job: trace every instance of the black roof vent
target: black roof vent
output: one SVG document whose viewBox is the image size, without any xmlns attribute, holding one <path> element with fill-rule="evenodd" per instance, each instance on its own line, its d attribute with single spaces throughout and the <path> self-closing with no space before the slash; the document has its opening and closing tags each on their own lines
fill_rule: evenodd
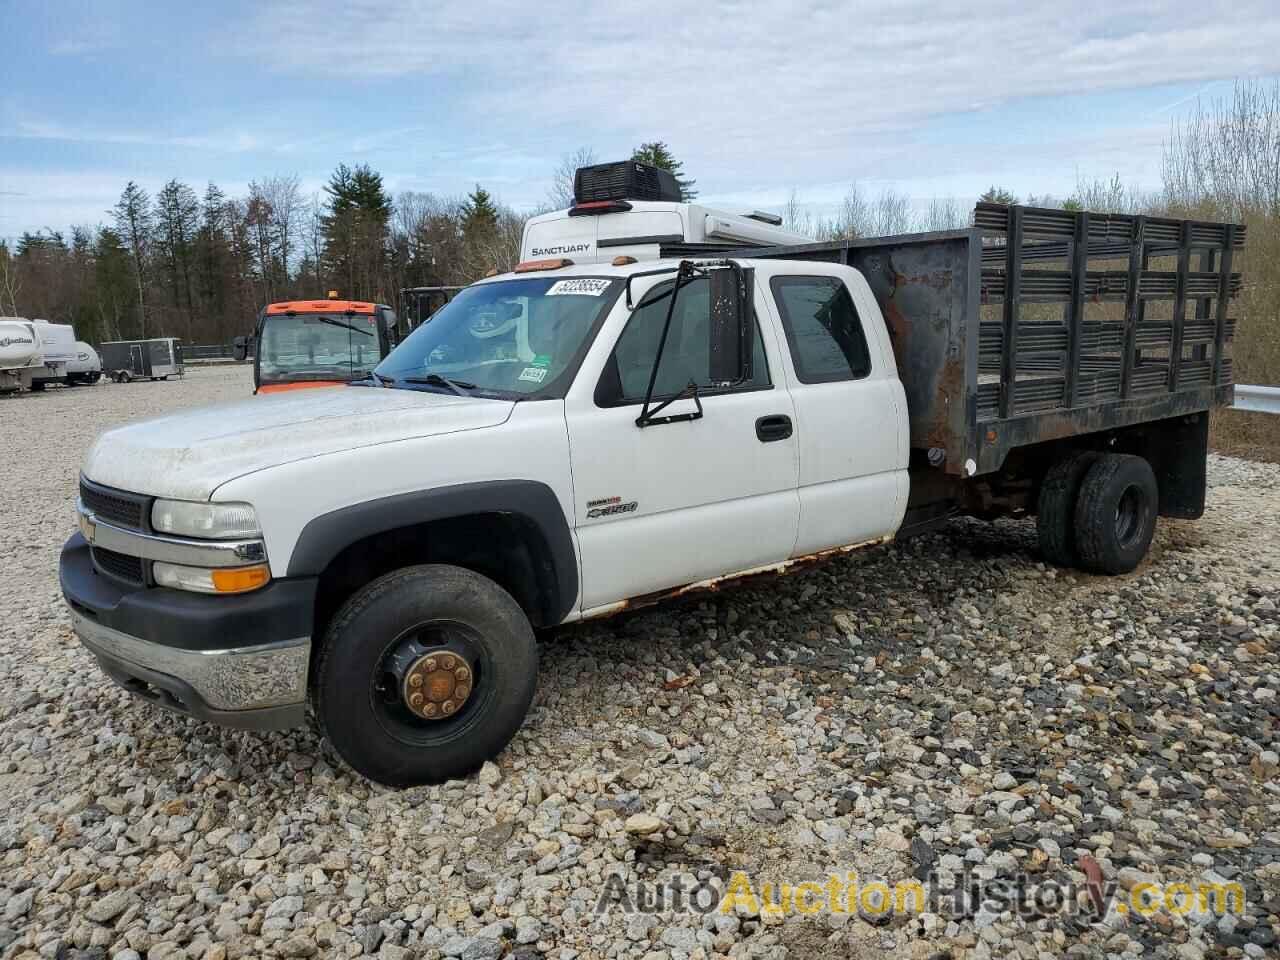
<svg viewBox="0 0 1280 960">
<path fill-rule="evenodd" d="M 616 200 L 664 201 L 681 202 L 682 197 L 679 185 L 673 173 L 651 165 L 633 161 L 622 161 L 579 168 L 575 173 L 574 190 L 575 205 Z"/>
</svg>

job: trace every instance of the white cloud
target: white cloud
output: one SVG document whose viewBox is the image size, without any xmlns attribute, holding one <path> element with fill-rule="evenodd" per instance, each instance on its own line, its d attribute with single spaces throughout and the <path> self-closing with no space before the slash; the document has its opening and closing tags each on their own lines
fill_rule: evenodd
<svg viewBox="0 0 1280 960">
<path fill-rule="evenodd" d="M 221 152 L 244 152 L 270 148 L 259 137 L 244 131 L 229 131 L 196 135 L 186 135 L 147 130 L 133 130 L 62 124 L 46 120 L 20 120 L 10 127 L 0 129 L 0 137 L 20 139 L 115 145 L 136 145 L 152 147 L 178 147 Z"/>
<path fill-rule="evenodd" d="M 524 140 L 544 165 L 535 174 L 545 180 L 548 157 L 581 144 L 631 144 L 654 136 L 668 140 L 706 187 L 709 171 L 728 188 L 818 183 L 847 175 L 903 180 L 928 164 L 941 179 L 1007 167 L 998 146 L 914 146 L 911 135 L 937 117 L 988 110 L 1024 98 L 1128 90 L 1142 86 L 1211 81 L 1280 70 L 1280 20 L 1274 0 L 1038 3 L 1024 0 L 990 0 L 980 5 L 906 0 L 854 4 L 799 0 L 788 3 L 714 2 L 648 5 L 602 0 L 589 5 L 512 2 L 454 4 L 418 0 L 293 0 L 260 7 L 251 29 L 239 33 L 242 54 L 291 75 L 347 75 L 354 82 L 392 78 L 446 84 L 486 132 L 506 128 L 512 141 Z M 1061 146 L 1066 140 L 1044 116 L 1044 140 Z"/>
<path fill-rule="evenodd" d="M 225 181 L 294 170 L 315 177 L 338 161 L 368 162 L 383 173 L 389 188 L 456 193 L 481 180 L 509 203 L 530 207 L 541 201 L 560 154 L 585 144 L 610 160 L 644 139 L 668 140 L 708 200 L 777 207 L 794 187 L 815 205 L 835 204 L 855 177 L 872 190 L 889 184 L 916 197 L 969 197 L 996 181 L 1023 193 L 1069 193 L 1076 176 L 1120 175 L 1147 188 L 1158 184 L 1160 144 L 1188 89 L 1221 94 L 1234 76 L 1280 74 L 1280 10 L 1274 0 L 1080 0 L 1073 4 L 994 0 L 979 4 L 923 0 L 658 3 L 539 4 L 509 0 L 284 0 L 255 6 L 191 51 L 194 69 L 210 70 L 210 92 L 216 102 L 219 71 L 238 70 L 259 79 L 260 102 L 215 104 L 228 109 L 202 129 L 197 114 L 62 122 L 9 107 L 0 135 L 98 146 L 96 169 L 106 168 L 111 146 L 154 148 L 156 185 L 169 176 Z M 1147 98 L 1130 117 L 1110 110 L 1094 122 L 1079 115 L 1080 103 L 1103 105 L 1147 87 L 1180 86 L 1164 100 Z M 333 121 L 318 131 L 292 110 L 307 97 L 334 97 Z M 44 192 L 52 206 L 23 206 L 38 225 L 101 217 L 59 217 L 75 203 Z M 132 172 L 122 161 L 94 205 L 108 207 Z M 385 98 L 372 129 L 359 124 L 362 98 Z M 0 233 L 19 220 L 16 197 L 0 198 Z M 1074 116 L 1057 116 L 1063 96 L 1082 94 Z M 386 123 L 388 102 L 404 115 Z"/>
</svg>

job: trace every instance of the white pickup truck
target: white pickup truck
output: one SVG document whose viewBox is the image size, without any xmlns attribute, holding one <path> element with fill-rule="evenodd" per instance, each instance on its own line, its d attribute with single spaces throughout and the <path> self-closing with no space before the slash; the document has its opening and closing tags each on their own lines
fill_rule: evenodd
<svg viewBox="0 0 1280 960">
<path fill-rule="evenodd" d="M 980 204 L 974 229 L 833 244 L 710 250 L 683 237 L 651 241 L 650 259 L 596 250 L 535 260 L 469 287 L 404 341 L 359 385 L 271 396 L 134 423 L 103 433 L 83 463 L 76 532 L 61 554 L 61 582 L 77 634 L 110 676 L 141 697 L 197 717 L 240 727 L 277 728 L 314 720 L 345 761 L 368 778 L 403 786 L 463 775 L 500 751 L 521 725 L 536 689 L 536 630 L 595 617 L 924 529 L 952 516 L 1036 515 L 1046 558 L 1101 573 L 1128 572 L 1144 557 L 1159 514 L 1193 518 L 1203 512 L 1208 409 L 1231 398 L 1228 303 L 1240 283 L 1230 264 L 1242 227 Z M 662 202 L 621 174 L 617 199 Z M 563 219 L 628 217 L 632 211 L 598 207 Z M 1168 300 L 1172 319 L 1145 320 L 1147 305 Z M 621 236 L 626 221 L 594 224 Z"/>
</svg>

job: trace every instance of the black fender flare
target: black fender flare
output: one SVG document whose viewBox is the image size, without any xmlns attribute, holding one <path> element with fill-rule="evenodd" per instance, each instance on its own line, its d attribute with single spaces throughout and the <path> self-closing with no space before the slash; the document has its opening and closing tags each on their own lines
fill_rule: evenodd
<svg viewBox="0 0 1280 960">
<path fill-rule="evenodd" d="M 301 531 L 289 561 L 287 573 L 288 578 L 319 576 L 345 548 L 370 536 L 424 523 L 476 514 L 498 514 L 518 518 L 540 537 L 547 549 L 535 558 L 540 584 L 547 588 L 543 613 L 549 625 L 564 621 L 576 604 L 579 590 L 578 563 L 571 531 L 555 492 L 545 483 L 528 480 L 503 480 L 467 483 L 392 496 L 355 504 L 311 519 Z"/>
</svg>

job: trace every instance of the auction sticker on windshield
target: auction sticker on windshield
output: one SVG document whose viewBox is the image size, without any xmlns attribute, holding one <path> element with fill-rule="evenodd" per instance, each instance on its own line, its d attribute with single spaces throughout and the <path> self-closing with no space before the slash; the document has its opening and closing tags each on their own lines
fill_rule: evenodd
<svg viewBox="0 0 1280 960">
<path fill-rule="evenodd" d="M 545 296 L 564 295 L 580 295 L 599 296 L 607 290 L 610 284 L 610 280 L 595 278 L 583 278 L 579 279 L 569 279 L 558 281 L 547 290 Z"/>
<path fill-rule="evenodd" d="M 544 367 L 531 367 L 524 368 L 518 379 L 521 381 L 527 381 L 537 383 L 543 382 L 548 374 L 548 369 Z"/>
</svg>

